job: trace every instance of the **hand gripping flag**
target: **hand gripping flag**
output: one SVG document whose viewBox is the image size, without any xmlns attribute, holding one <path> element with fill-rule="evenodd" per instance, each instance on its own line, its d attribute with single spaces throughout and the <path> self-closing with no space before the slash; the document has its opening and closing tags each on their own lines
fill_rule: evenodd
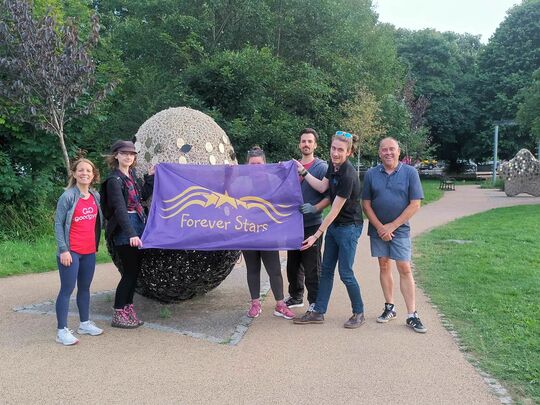
<svg viewBox="0 0 540 405">
<path fill-rule="evenodd" d="M 156 170 L 152 202 L 147 224 L 142 239 L 144 248 L 195 250 L 295 250 L 300 248 L 303 237 L 303 216 L 298 210 L 303 201 L 296 165 L 292 160 L 284 163 L 260 165 L 221 165 L 217 166 L 201 165 L 185 165 L 166 163 L 157 165 Z"/>
</svg>

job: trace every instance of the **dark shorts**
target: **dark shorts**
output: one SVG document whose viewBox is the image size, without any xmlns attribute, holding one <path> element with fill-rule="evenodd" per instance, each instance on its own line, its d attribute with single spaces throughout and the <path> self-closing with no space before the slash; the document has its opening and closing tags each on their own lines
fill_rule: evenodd
<svg viewBox="0 0 540 405">
<path fill-rule="evenodd" d="M 377 237 L 370 237 L 371 245 L 371 253 L 372 257 L 386 257 L 398 261 L 411 261 L 411 242 L 410 238 L 394 238 L 390 241 L 384 241 Z"/>
</svg>

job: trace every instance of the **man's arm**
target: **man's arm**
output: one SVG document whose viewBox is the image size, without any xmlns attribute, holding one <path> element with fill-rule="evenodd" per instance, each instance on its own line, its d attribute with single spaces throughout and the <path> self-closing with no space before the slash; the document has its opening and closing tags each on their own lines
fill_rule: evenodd
<svg viewBox="0 0 540 405">
<path fill-rule="evenodd" d="M 391 224 L 393 224 L 394 230 L 406 222 L 417 212 L 421 205 L 421 200 L 411 200 L 409 204 L 405 209 Z"/>
<path fill-rule="evenodd" d="M 320 180 L 315 177 L 310 173 L 308 171 L 304 177 L 304 180 L 307 181 L 310 186 L 321 194 L 326 192 L 328 190 L 329 186 L 329 182 L 328 178 L 324 177 Z"/>
<path fill-rule="evenodd" d="M 317 191 L 322 194 L 328 190 L 329 186 L 329 182 L 328 178 L 324 177 L 320 180 L 307 171 L 301 163 L 297 160 L 293 159 L 297 165 L 298 173 L 304 177 L 304 181 L 307 181 L 310 186 Z"/>
<path fill-rule="evenodd" d="M 367 200 L 363 199 L 362 202 L 362 206 L 363 210 L 367 217 L 370 223 L 374 226 L 378 233 L 379 237 L 385 241 L 391 240 L 393 236 L 393 232 L 388 232 L 384 225 L 377 217 L 373 209 L 371 204 L 371 200 Z"/>
<path fill-rule="evenodd" d="M 371 207 L 371 201 L 366 200 L 364 206 L 364 200 L 363 203 L 364 211 L 368 217 L 370 221 L 376 228 L 379 236 L 384 240 L 390 240 L 393 236 L 393 232 L 403 224 L 409 220 L 418 210 L 421 204 L 421 200 L 411 200 L 409 204 L 401 214 L 393 221 L 387 224 L 383 224 L 377 219 L 373 210 Z M 371 209 L 371 212 L 377 222 L 372 222 L 370 215 L 367 211 Z M 367 210 L 366 209 L 366 205 L 369 205 L 369 209 Z M 386 238 L 390 235 L 390 239 L 384 239 Z M 380 223 L 380 226 L 376 225 Z"/>
<path fill-rule="evenodd" d="M 314 205 L 314 206 L 317 211 L 317 212 L 321 212 L 327 207 L 330 205 L 330 198 L 328 197 L 326 197 L 321 200 L 321 201 Z"/>
</svg>

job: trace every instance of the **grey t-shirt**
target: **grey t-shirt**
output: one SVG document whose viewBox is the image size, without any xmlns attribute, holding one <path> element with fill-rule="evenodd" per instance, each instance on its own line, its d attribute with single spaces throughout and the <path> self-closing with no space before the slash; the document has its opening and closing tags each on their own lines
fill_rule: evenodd
<svg viewBox="0 0 540 405">
<path fill-rule="evenodd" d="M 386 173 L 382 164 L 370 169 L 365 175 L 362 196 L 362 200 L 371 200 L 371 205 L 378 219 L 384 224 L 391 222 L 397 218 L 406 208 L 409 204 L 411 200 L 422 200 L 424 196 L 418 172 L 411 166 L 399 163 L 396 169 L 390 174 Z M 406 238 L 410 237 L 410 227 L 408 221 L 394 231 L 394 238 Z M 368 236 L 379 237 L 375 228 L 370 222 L 368 230 Z"/>
</svg>

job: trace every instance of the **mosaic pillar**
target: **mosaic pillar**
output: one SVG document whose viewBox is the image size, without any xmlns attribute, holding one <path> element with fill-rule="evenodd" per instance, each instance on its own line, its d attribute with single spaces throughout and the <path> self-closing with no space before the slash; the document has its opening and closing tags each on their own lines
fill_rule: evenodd
<svg viewBox="0 0 540 405">
<path fill-rule="evenodd" d="M 509 161 L 502 164 L 500 172 L 500 176 L 504 181 L 504 190 L 507 196 L 515 196 L 521 193 L 529 194 L 536 197 L 540 196 L 540 161 L 536 159 L 530 151 L 526 149 L 521 149 L 514 158 Z"/>
<path fill-rule="evenodd" d="M 183 107 L 167 109 L 156 114 L 149 119 L 139 128 L 134 140 L 136 149 L 138 153 L 137 170 L 140 175 L 147 173 L 150 167 L 158 163 L 203 164 L 237 164 L 236 155 L 228 137 L 212 118 L 201 112 Z M 212 252 L 176 250 L 144 249 L 143 253 L 141 274 L 138 280 L 137 292 L 144 296 L 164 302 L 172 302 L 189 299 L 197 295 L 203 294 L 218 286 L 232 270 L 240 255 L 240 251 L 216 251 Z M 107 246 L 115 264 L 122 272 L 120 261 L 111 246 Z"/>
</svg>

